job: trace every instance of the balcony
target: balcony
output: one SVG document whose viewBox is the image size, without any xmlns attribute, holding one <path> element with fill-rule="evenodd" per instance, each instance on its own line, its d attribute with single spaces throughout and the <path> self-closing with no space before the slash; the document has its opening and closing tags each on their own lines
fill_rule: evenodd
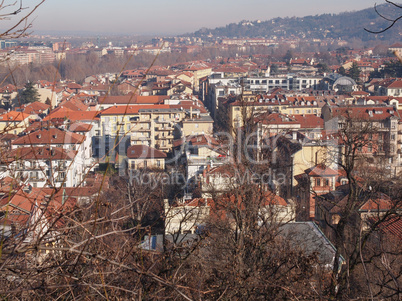
<svg viewBox="0 0 402 301">
<path fill-rule="evenodd" d="M 145 132 L 151 131 L 151 128 L 141 127 L 143 126 L 140 127 L 136 129 L 134 129 L 134 131 Z"/>
<path fill-rule="evenodd" d="M 157 144 L 155 146 L 156 149 L 161 150 L 170 150 L 171 147 L 169 145 L 165 145 Z"/>
<path fill-rule="evenodd" d="M 45 181 L 45 178 L 42 176 L 33 176 L 35 177 L 31 177 L 30 176 L 29 181 L 34 182 L 40 182 Z"/>
<path fill-rule="evenodd" d="M 141 136 L 131 136 L 131 140 L 134 141 L 151 140 L 151 137 Z"/>
<path fill-rule="evenodd" d="M 157 122 L 155 123 L 164 124 L 169 123 L 172 121 L 170 120 L 162 118 L 164 119 L 161 118 L 159 118 L 155 120 Z"/>
<path fill-rule="evenodd" d="M 59 177 L 59 176 L 55 178 L 55 182 L 64 182 L 66 180 L 65 177 Z"/>
<path fill-rule="evenodd" d="M 173 134 L 164 135 L 160 134 L 159 134 L 154 137 L 158 140 L 162 140 L 173 139 Z"/>
<path fill-rule="evenodd" d="M 28 167 L 27 168 L 27 169 L 32 170 L 41 170 L 41 166 L 40 168 L 39 164 L 34 164 L 36 165 L 31 165 Z"/>
<path fill-rule="evenodd" d="M 155 127 L 156 130 L 159 131 L 169 131 L 174 130 L 174 127 L 170 125 L 164 124 L 165 125 L 160 125 Z"/>
</svg>

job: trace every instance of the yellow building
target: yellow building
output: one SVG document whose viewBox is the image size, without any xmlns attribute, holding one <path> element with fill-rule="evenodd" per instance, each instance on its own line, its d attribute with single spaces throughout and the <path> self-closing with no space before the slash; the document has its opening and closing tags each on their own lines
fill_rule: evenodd
<svg viewBox="0 0 402 301">
<path fill-rule="evenodd" d="M 212 72 L 212 68 L 204 64 L 199 64 L 201 65 L 193 65 L 188 68 L 184 69 L 185 72 L 189 72 L 193 74 L 194 78 L 193 79 L 194 85 L 194 89 L 195 91 L 199 91 L 199 83 L 200 79 L 209 76 Z"/>
<path fill-rule="evenodd" d="M 141 144 L 156 148 L 167 152 L 171 149 L 174 136 L 173 133 L 178 123 L 184 118 L 185 112 L 179 108 L 173 108 L 169 105 L 147 105 L 143 106 L 139 105 L 137 106 L 117 106 L 109 108 L 101 112 L 100 116 L 101 122 L 101 135 L 114 137 L 119 136 L 129 136 L 132 144 Z"/>
<path fill-rule="evenodd" d="M 181 123 L 183 135 L 185 136 L 203 134 L 211 135 L 213 132 L 213 119 L 208 115 L 201 115 L 201 116 L 194 118 L 189 118 L 183 119 Z"/>
<path fill-rule="evenodd" d="M 321 117 L 321 109 L 324 104 L 323 100 L 317 100 L 315 96 L 303 97 L 289 97 L 282 95 L 269 96 L 264 98 L 263 97 L 257 98 L 253 96 L 245 94 L 242 101 L 238 101 L 231 104 L 229 112 L 230 125 L 235 129 L 244 125 L 243 121 L 248 119 L 252 116 L 256 116 L 268 112 L 277 112 L 286 115 L 302 115 L 313 114 Z"/>
<path fill-rule="evenodd" d="M 29 125 L 29 120 L 32 116 L 29 114 L 24 113 L 15 111 L 11 111 L 0 115 L 0 133 L 3 134 L 15 134 L 17 135 L 27 128 Z"/>
<path fill-rule="evenodd" d="M 127 152 L 128 168 L 133 170 L 134 169 L 142 169 L 146 168 L 151 169 L 156 169 L 165 170 L 165 161 L 167 154 L 154 148 L 143 145 L 133 145 L 127 148 Z"/>
</svg>

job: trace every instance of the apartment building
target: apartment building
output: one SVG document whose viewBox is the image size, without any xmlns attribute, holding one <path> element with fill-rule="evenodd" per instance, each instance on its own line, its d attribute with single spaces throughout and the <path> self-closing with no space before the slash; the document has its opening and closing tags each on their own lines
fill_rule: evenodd
<svg viewBox="0 0 402 301">
<path fill-rule="evenodd" d="M 100 113 L 101 123 L 101 136 L 113 138 L 118 136 L 127 139 L 130 145 L 140 144 L 159 149 L 166 152 L 171 149 L 176 125 L 185 117 L 185 111 L 179 108 L 168 105 L 140 105 L 138 106 L 117 106 L 108 108 Z"/>
<path fill-rule="evenodd" d="M 75 187 L 81 184 L 83 168 L 82 164 L 76 158 L 78 151 L 72 150 L 67 150 L 61 147 L 49 147 L 23 147 L 12 150 L 7 156 L 7 160 L 2 162 L 3 175 L 10 176 L 34 187 Z"/>
<path fill-rule="evenodd" d="M 298 90 L 311 89 L 315 90 L 318 89 L 319 84 L 324 77 L 308 77 L 292 75 L 288 75 L 285 77 L 272 76 L 268 77 L 246 77 L 242 79 L 245 91 L 246 90 L 252 91 L 256 93 L 266 93 L 270 90 L 276 88 L 281 88 L 285 90 Z"/>
<path fill-rule="evenodd" d="M 277 112 L 286 115 L 302 115 L 313 114 L 317 116 L 321 116 L 321 109 L 325 104 L 324 100 L 313 96 L 298 97 L 296 96 L 289 97 L 285 95 L 269 95 L 257 96 L 254 94 L 250 95 L 244 94 L 242 100 L 230 103 L 229 116 L 230 123 L 233 129 L 243 126 L 243 121 L 244 117 L 249 118 L 253 116 L 257 116 L 269 112 Z"/>
<path fill-rule="evenodd" d="M 365 145 L 358 149 L 361 155 L 371 159 L 367 160 L 374 166 L 382 166 L 390 170 L 391 174 L 398 174 L 402 169 L 402 162 L 400 157 L 402 150 L 401 146 L 402 142 L 402 126 L 400 123 L 401 118 L 399 111 L 395 110 L 394 106 L 382 105 L 350 106 L 331 105 L 325 105 L 322 110 L 325 123 L 325 130 L 328 132 L 334 132 L 347 127 L 350 122 L 358 129 L 367 126 L 371 129 L 367 131 Z"/>
</svg>

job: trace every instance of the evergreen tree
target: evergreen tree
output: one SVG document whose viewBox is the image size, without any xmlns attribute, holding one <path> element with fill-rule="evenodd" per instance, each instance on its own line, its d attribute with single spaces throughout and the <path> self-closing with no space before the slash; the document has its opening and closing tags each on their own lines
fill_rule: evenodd
<svg viewBox="0 0 402 301">
<path fill-rule="evenodd" d="M 23 91 L 20 93 L 19 97 L 21 104 L 31 103 L 34 102 L 39 101 L 40 97 L 40 95 L 32 82 L 28 82 L 25 86 Z"/>
<path fill-rule="evenodd" d="M 398 60 L 392 60 L 390 61 L 385 63 L 385 66 L 383 70 L 381 70 L 382 74 L 382 77 L 402 77 L 402 62 L 401 62 Z"/>
<path fill-rule="evenodd" d="M 288 63 L 290 63 L 290 61 L 293 57 L 293 52 L 290 50 L 288 50 L 284 56 L 283 59 Z"/>
<path fill-rule="evenodd" d="M 327 64 L 325 63 L 320 63 L 317 65 L 318 71 L 321 74 L 329 72 L 330 70 Z"/>
<path fill-rule="evenodd" d="M 345 68 L 342 66 L 338 69 L 338 72 L 339 74 L 344 76 L 347 75 Z"/>
<path fill-rule="evenodd" d="M 357 63 L 355 62 L 354 61 L 351 67 L 352 68 L 349 68 L 347 73 L 349 77 L 350 77 L 357 82 L 359 81 L 360 72 L 361 72 L 360 68 L 359 68 Z"/>
<path fill-rule="evenodd" d="M 51 106 L 51 99 L 50 101 L 49 97 L 47 97 L 45 103 L 46 104 Z"/>
</svg>

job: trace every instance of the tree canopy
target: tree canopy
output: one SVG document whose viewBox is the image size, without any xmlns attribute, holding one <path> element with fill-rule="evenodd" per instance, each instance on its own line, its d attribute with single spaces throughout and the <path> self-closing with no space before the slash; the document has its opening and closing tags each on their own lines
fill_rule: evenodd
<svg viewBox="0 0 402 301">
<path fill-rule="evenodd" d="M 25 86 L 23 91 L 19 94 L 19 99 L 22 105 L 23 104 L 35 102 L 40 100 L 40 95 L 32 82 L 28 82 Z"/>
</svg>

